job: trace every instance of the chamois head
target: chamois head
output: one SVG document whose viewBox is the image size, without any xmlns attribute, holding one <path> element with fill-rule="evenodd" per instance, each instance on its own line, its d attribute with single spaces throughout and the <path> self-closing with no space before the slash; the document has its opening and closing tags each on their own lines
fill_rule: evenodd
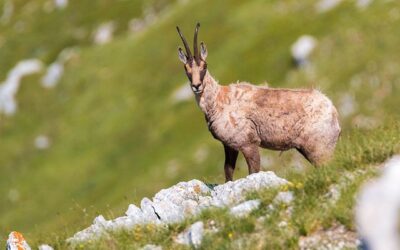
<svg viewBox="0 0 400 250">
<path fill-rule="evenodd" d="M 196 94 L 200 94 L 204 90 L 203 81 L 207 71 L 207 62 L 206 64 L 207 50 L 205 45 L 202 41 L 200 44 L 200 52 L 198 49 L 197 40 L 197 36 L 200 25 L 198 22 L 195 29 L 194 38 L 194 57 L 192 54 L 186 40 L 177 26 L 177 30 L 181 38 L 185 48 L 186 55 L 181 47 L 178 48 L 178 52 L 179 58 L 184 64 L 185 71 L 187 76 L 190 81 L 192 90 Z"/>
</svg>

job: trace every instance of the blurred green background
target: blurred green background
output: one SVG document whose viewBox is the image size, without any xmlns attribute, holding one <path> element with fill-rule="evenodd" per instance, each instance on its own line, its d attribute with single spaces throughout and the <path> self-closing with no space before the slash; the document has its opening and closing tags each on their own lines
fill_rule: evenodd
<svg viewBox="0 0 400 250">
<path fill-rule="evenodd" d="M 51 232 L 64 238 L 88 226 L 96 214 L 104 214 L 108 219 L 123 214 L 130 203 L 137 203 L 144 196 L 150 197 L 160 189 L 179 182 L 196 178 L 211 183 L 223 183 L 223 147 L 209 135 L 203 115 L 192 97 L 183 90 L 188 81 L 177 57 L 177 47 L 182 45 L 174 26 L 179 25 L 191 44 L 195 22 L 201 21 L 200 39 L 206 43 L 209 51 L 208 62 L 210 73 L 223 84 L 244 80 L 257 84 L 267 83 L 273 87 L 313 87 L 321 90 L 332 99 L 339 111 L 344 134 L 352 128 L 360 128 L 367 137 L 368 131 L 398 118 L 400 101 L 400 1 L 343 1 L 330 10 L 320 10 L 320 1 L 273 0 L 269 1 L 153 0 L 71 0 L 64 6 L 56 4 L 64 1 L 42 0 L 0 0 L 0 83 L 6 80 L 8 72 L 20 61 L 26 59 L 40 59 L 44 66 L 41 72 L 23 78 L 16 96 L 17 110 L 12 116 L 0 111 L 0 234 L 3 241 L 11 230 L 21 231 L 27 238 L 41 239 Z M 263 150 L 263 170 L 274 170 L 281 176 L 310 167 L 296 152 L 283 153 Z M 312 35 L 318 41 L 306 67 L 296 68 L 292 62 L 290 47 L 301 35 Z M 41 82 L 48 66 L 57 60 L 64 49 L 70 49 L 59 82 L 52 88 L 44 88 Z M 247 175 L 247 168 L 241 155 L 235 178 Z M 109 30 L 103 39 L 99 38 L 102 27 Z M 39 139 L 46 142 L 44 147 L 37 146 Z"/>
</svg>

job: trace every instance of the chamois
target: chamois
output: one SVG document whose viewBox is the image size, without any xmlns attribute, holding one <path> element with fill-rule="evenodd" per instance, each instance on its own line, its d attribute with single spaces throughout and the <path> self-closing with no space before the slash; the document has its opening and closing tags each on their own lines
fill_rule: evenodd
<svg viewBox="0 0 400 250">
<path fill-rule="evenodd" d="M 273 88 L 257 86 L 244 82 L 222 86 L 212 77 L 207 68 L 206 58 L 208 53 L 205 45 L 202 41 L 198 50 L 197 37 L 200 24 L 197 23 L 194 35 L 194 56 L 191 52 L 187 42 L 177 26 L 177 30 L 186 50 L 186 55 L 180 46 L 178 50 L 179 59 L 183 62 L 185 71 L 198 104 L 204 113 L 208 128 L 214 138 L 222 142 L 225 154 L 224 168 L 226 181 L 232 181 L 237 158 L 239 151 L 243 153 L 247 163 L 249 174 L 259 172 L 260 168 L 260 162 L 259 147 L 275 150 L 284 151 L 295 148 L 314 166 L 320 166 L 327 162 L 333 154 L 341 130 L 338 119 L 338 113 L 330 100 L 318 90 L 312 89 L 295 89 Z"/>
</svg>

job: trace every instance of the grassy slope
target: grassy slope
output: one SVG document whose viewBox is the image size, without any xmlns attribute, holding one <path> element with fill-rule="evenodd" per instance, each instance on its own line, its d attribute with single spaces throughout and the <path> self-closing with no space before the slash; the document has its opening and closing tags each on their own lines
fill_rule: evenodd
<svg viewBox="0 0 400 250">
<path fill-rule="evenodd" d="M 377 175 L 380 169 L 375 166 L 394 153 L 400 153 L 399 136 L 400 126 L 391 124 L 371 132 L 363 131 L 355 131 L 340 142 L 334 162 L 322 169 L 313 169 L 299 175 L 288 176 L 294 185 L 290 185 L 279 190 L 267 190 L 256 193 L 250 195 L 249 199 L 257 198 L 262 201 L 260 208 L 252 212 L 248 217 L 240 219 L 232 218 L 227 211 L 218 209 L 207 211 L 195 218 L 190 218 L 184 222 L 166 227 L 158 227 L 154 225 L 138 226 L 129 231 L 113 232 L 99 240 L 89 242 L 77 246 L 77 249 L 137 249 L 147 244 L 161 245 L 166 249 L 192 249 L 174 242 L 174 238 L 191 224 L 199 220 L 204 221 L 206 230 L 215 227 L 220 230 L 215 233 L 206 232 L 200 249 L 298 249 L 298 241 L 300 237 L 308 235 L 318 230 L 329 228 L 339 223 L 345 225 L 350 232 L 355 230 L 353 210 L 355 202 L 354 198 L 360 186 L 365 180 Z M 275 206 L 273 212 L 268 208 L 278 191 L 286 191 L 291 190 L 295 196 L 295 200 L 291 208 L 292 214 L 290 217 L 287 205 Z M 341 196 L 336 202 L 332 202 L 332 198 L 329 194 L 329 190 L 334 185 L 341 186 Z M 53 241 L 55 246 L 66 247 L 65 243 L 61 241 Z M 348 147 L 355 148 L 353 152 L 348 152 Z M 279 226 L 282 222 L 286 222 L 286 226 Z"/>
<path fill-rule="evenodd" d="M 380 170 L 377 165 L 395 153 L 400 153 L 400 147 L 399 140 L 400 128 L 399 124 L 390 122 L 385 126 L 373 130 L 368 137 L 364 136 L 367 131 L 351 130 L 344 135 L 339 144 L 335 158 L 331 164 L 320 169 L 313 169 L 300 173 L 291 173 L 286 176 L 293 183 L 278 190 L 267 190 L 249 195 L 249 199 L 261 199 L 262 203 L 259 209 L 252 212 L 248 217 L 240 219 L 232 218 L 225 209 L 216 209 L 207 211 L 195 218 L 190 218 L 184 222 L 166 227 L 158 227 L 154 225 L 137 226 L 131 230 L 118 232 L 112 232 L 100 239 L 78 245 L 76 249 L 137 249 L 147 244 L 161 245 L 166 249 L 193 249 L 174 242 L 174 238 L 191 224 L 196 221 L 201 220 L 205 223 L 206 232 L 200 249 L 298 249 L 298 241 L 301 236 L 308 235 L 318 230 L 329 228 L 339 223 L 345 225 L 348 230 L 355 231 L 353 208 L 357 192 L 360 186 L 365 180 L 377 175 Z M 293 191 L 295 197 L 290 216 L 286 205 L 275 205 L 273 212 L 268 208 L 278 191 Z M 337 201 L 333 202 L 329 192 L 332 186 L 337 186 L 341 196 Z M 66 248 L 65 241 L 53 241 L 53 245 L 62 248 Z M 206 229 L 212 229 L 214 226 L 220 230 L 215 233 L 209 233 Z M 278 226 L 282 221 L 286 222 L 287 226 Z"/>
<path fill-rule="evenodd" d="M 195 21 L 202 20 L 202 30 L 200 36 L 209 46 L 209 69 L 222 83 L 243 80 L 261 83 L 266 80 L 273 86 L 297 87 L 318 86 L 338 104 L 343 93 L 349 92 L 355 96 L 359 107 L 358 112 L 375 118 L 382 123 L 397 115 L 400 66 L 396 57 L 400 38 L 398 29 L 399 19 L 393 10 L 400 7 L 397 3 L 374 3 L 364 11 L 357 10 L 352 3 L 345 3 L 333 11 L 323 14 L 314 13 L 312 2 L 300 4 L 296 1 L 273 1 L 266 3 L 262 1 L 230 1 L 229 5 L 214 1 L 192 1 L 186 4 L 174 4 L 160 16 L 160 20 L 143 33 L 133 36 L 125 34 L 127 20 L 140 14 L 141 8 L 124 6 L 128 1 L 119 1 L 111 6 L 109 1 L 98 1 L 98 8 L 77 1 L 62 12 L 44 15 L 39 9 L 33 11 L 41 18 L 32 18 L 20 0 L 19 18 L 27 21 L 25 34 L 16 34 L 10 27 L 1 30 L 0 35 L 6 38 L 1 49 L 0 69 L 8 69 L 22 58 L 39 57 L 49 64 L 64 46 L 80 45 L 79 53 L 68 63 L 65 74 L 59 86 L 53 90 L 41 90 L 36 76 L 26 79 L 18 95 L 19 112 L 12 118 L 0 117 L 0 192 L 0 229 L 3 235 L 12 230 L 19 230 L 39 243 L 41 238 L 50 239 L 47 232 L 54 231 L 60 238 L 88 225 L 96 213 L 112 216 L 121 214 L 128 204 L 180 180 L 200 178 L 209 182 L 221 182 L 223 156 L 219 144 L 211 139 L 200 112 L 194 102 L 173 104 L 170 99 L 171 92 L 186 81 L 176 56 L 176 47 L 180 43 L 174 29 L 175 24 L 180 24 L 189 38 Z M 340 147 L 346 149 L 336 163 L 351 170 L 358 166 L 383 161 L 389 153 L 382 153 L 370 162 L 357 160 L 385 146 L 387 139 L 382 137 L 398 132 L 394 125 L 377 131 L 373 141 L 377 144 L 357 146 L 358 140 L 369 140 L 371 132 L 357 132 L 357 141 L 346 139 Z M 288 48 L 292 42 L 305 32 L 318 38 L 319 46 L 313 57 L 313 68 L 306 71 L 292 70 Z M 98 22 L 119 19 L 118 39 L 105 46 L 90 46 L 89 37 L 75 41 L 71 34 L 77 25 L 84 25 L 89 33 Z M 279 175 L 301 181 L 310 186 L 317 185 L 305 175 L 294 175 L 288 155 L 278 159 L 273 167 Z M 36 151 L 33 146 L 33 139 L 39 134 L 48 134 L 52 141 L 52 147 L 45 151 Z M 330 182 L 322 178 L 326 172 L 338 175 L 341 171 L 333 165 L 327 170 L 307 170 L 318 176 L 325 188 Z M 299 222 L 298 232 L 307 233 L 312 230 L 311 222 L 318 212 L 304 217 L 305 222 Z M 204 146 L 210 153 L 204 163 L 196 161 L 194 152 Z M 6 197 L 11 187 L 17 189 L 22 197 L 14 204 Z M 355 134 L 350 128 L 352 117 L 343 118 L 344 136 Z M 66 32 L 54 37 L 55 24 L 63 25 Z M 168 174 L 169 165 L 176 165 L 177 175 Z M 316 201 L 311 196 L 303 201 L 313 207 Z M 76 21 L 65 21 L 65 17 L 76 16 Z M 243 166 L 237 176 L 243 176 L 246 170 Z M 3 79 L 7 70 L 1 70 L 0 75 Z M 278 168 L 283 162 L 286 168 Z M 118 6 L 119 10 L 108 12 Z M 339 214 L 329 218 L 344 216 Z M 360 81 L 359 85 L 350 83 Z"/>
</svg>

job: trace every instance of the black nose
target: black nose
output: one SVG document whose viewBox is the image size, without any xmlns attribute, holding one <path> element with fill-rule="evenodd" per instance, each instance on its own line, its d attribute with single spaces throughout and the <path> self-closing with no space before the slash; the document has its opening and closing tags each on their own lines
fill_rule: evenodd
<svg viewBox="0 0 400 250">
<path fill-rule="evenodd" d="M 197 90 L 195 91 L 199 90 L 200 86 L 200 84 L 196 85 L 193 85 L 194 90 Z"/>
</svg>

